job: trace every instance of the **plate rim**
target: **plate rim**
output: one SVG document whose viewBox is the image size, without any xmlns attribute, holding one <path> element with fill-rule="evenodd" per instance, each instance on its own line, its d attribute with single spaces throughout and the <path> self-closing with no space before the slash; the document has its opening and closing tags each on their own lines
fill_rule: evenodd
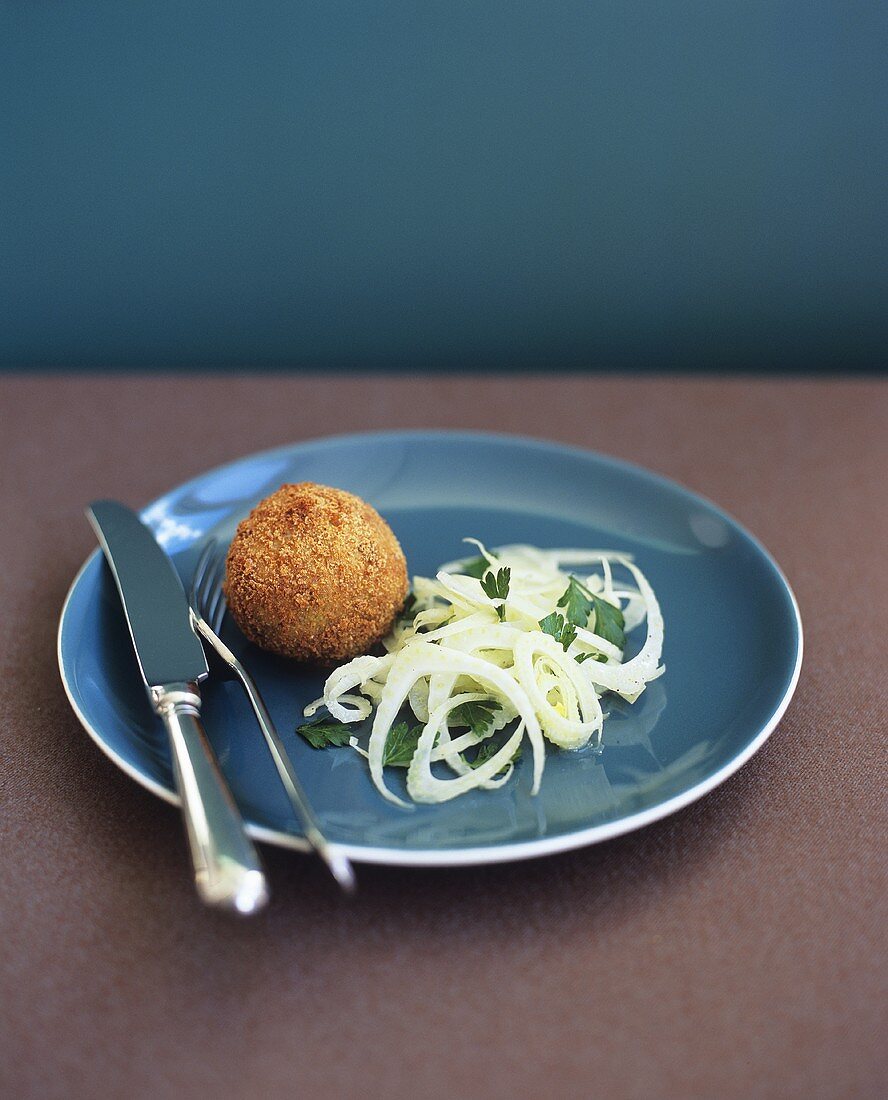
<svg viewBox="0 0 888 1100">
<path fill-rule="evenodd" d="M 317 436 L 249 454 L 211 468 L 179 484 L 139 509 L 140 516 L 174 493 L 181 493 L 197 482 L 218 475 L 243 462 L 287 453 L 298 447 L 349 442 L 443 439 L 518 445 L 600 462 L 654 481 L 706 505 L 746 537 L 774 571 L 788 595 L 795 622 L 796 652 L 793 670 L 783 694 L 766 723 L 738 754 L 701 782 L 655 806 L 613 821 L 553 837 L 496 845 L 440 849 L 400 849 L 337 843 L 336 848 L 355 862 L 378 865 L 423 867 L 480 865 L 513 862 L 578 849 L 632 832 L 662 819 L 695 802 L 732 776 L 764 745 L 784 715 L 798 685 L 804 652 L 804 632 L 798 601 L 780 565 L 762 543 L 747 528 L 710 499 L 663 474 L 591 449 L 541 438 L 507 433 L 445 429 L 364 432 Z M 138 770 L 117 753 L 88 719 L 76 699 L 66 671 L 62 644 L 65 624 L 71 600 L 86 570 L 101 552 L 98 547 L 89 554 L 72 579 L 61 608 L 57 631 L 57 660 L 63 688 L 76 717 L 95 744 L 120 770 L 166 803 L 179 807 L 179 795 Z M 256 840 L 294 851 L 308 852 L 312 849 L 304 838 L 245 821 L 246 832 Z"/>
</svg>

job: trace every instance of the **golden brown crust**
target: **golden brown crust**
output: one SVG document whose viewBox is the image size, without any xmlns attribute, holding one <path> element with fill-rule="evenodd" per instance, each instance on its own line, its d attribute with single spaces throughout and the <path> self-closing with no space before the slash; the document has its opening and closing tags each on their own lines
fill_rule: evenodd
<svg viewBox="0 0 888 1100">
<path fill-rule="evenodd" d="M 366 651 L 389 631 L 409 589 L 403 550 L 386 522 L 364 500 L 342 490 L 307 482 L 285 485 L 259 503 L 239 525 L 227 557 L 225 590 L 231 612 L 246 637 L 261 647 L 295 659 L 328 663 L 343 661 Z"/>
</svg>

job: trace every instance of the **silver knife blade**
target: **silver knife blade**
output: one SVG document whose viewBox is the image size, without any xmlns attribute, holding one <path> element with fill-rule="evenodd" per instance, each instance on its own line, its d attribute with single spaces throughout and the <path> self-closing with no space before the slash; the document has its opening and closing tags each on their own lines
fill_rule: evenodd
<svg viewBox="0 0 888 1100">
<path fill-rule="evenodd" d="M 191 625 L 188 603 L 180 580 L 169 558 L 149 530 L 132 510 L 116 501 L 101 500 L 92 503 L 87 510 L 87 516 L 95 531 L 111 568 L 124 610 L 137 658 L 147 690 L 178 682 L 199 682 L 207 676 L 208 668 L 204 650 Z"/>
</svg>

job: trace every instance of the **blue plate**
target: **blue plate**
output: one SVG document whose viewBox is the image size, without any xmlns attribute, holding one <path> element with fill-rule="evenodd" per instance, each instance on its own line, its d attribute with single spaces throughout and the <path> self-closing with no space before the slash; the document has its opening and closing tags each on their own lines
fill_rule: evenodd
<svg viewBox="0 0 888 1100">
<path fill-rule="evenodd" d="M 660 598 L 665 621 L 665 673 L 632 707 L 613 701 L 600 749 L 549 752 L 540 794 L 532 798 L 527 753 L 509 784 L 496 791 L 476 791 L 442 805 L 403 810 L 384 801 L 373 787 L 364 761 L 350 749 L 315 751 L 294 734 L 305 704 L 321 694 L 322 676 L 253 648 L 229 621 L 224 636 L 256 677 L 328 836 L 358 861 L 420 865 L 481 863 L 531 857 L 585 845 L 640 827 L 687 805 L 727 778 L 762 745 L 785 711 L 799 676 L 803 637 L 797 604 L 783 575 L 764 549 L 734 521 L 705 500 L 660 477 L 595 454 L 531 440 L 479 434 L 413 432 L 348 436 L 304 443 L 242 459 L 177 488 L 142 511 L 186 583 L 207 537 L 229 538 L 250 507 L 285 481 L 311 480 L 340 487 L 364 497 L 385 516 L 402 544 L 411 573 L 432 575 L 440 563 L 467 553 L 461 538 L 475 535 L 490 546 L 521 541 L 545 547 L 612 547 L 633 553 Z M 61 615 L 59 657 L 62 679 L 76 713 L 93 739 L 125 772 L 168 801 L 177 802 L 165 735 L 148 706 L 113 582 L 97 551 L 76 576 Z M 209 681 L 204 692 L 206 726 L 253 836 L 297 849 L 306 847 L 238 685 Z"/>
</svg>

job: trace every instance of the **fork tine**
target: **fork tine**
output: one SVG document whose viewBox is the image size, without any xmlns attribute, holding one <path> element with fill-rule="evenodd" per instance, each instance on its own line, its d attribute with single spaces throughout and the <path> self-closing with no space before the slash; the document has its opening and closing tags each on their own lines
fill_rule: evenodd
<svg viewBox="0 0 888 1100">
<path fill-rule="evenodd" d="M 200 556 L 194 570 L 189 591 L 189 601 L 194 610 L 199 614 L 203 614 L 203 597 L 206 577 L 213 551 L 213 544 L 215 540 L 211 540 L 205 547 Z"/>
<path fill-rule="evenodd" d="M 218 539 L 210 539 L 201 554 L 192 577 L 189 599 L 193 608 L 214 631 L 218 632 L 224 618 L 225 610 L 224 595 L 221 588 L 224 566 L 224 554 Z"/>
<path fill-rule="evenodd" d="M 222 591 L 222 583 L 224 579 L 224 550 L 217 540 L 213 540 L 212 551 L 208 556 L 206 575 L 203 581 L 201 595 L 203 615 L 214 631 L 219 631 L 225 613 L 224 595 Z"/>
<path fill-rule="evenodd" d="M 221 629 L 226 610 L 226 604 L 223 587 L 225 564 L 225 554 L 220 544 L 216 542 L 211 567 L 208 572 L 207 581 L 208 600 L 207 617 L 210 624 L 217 633 Z"/>
</svg>

